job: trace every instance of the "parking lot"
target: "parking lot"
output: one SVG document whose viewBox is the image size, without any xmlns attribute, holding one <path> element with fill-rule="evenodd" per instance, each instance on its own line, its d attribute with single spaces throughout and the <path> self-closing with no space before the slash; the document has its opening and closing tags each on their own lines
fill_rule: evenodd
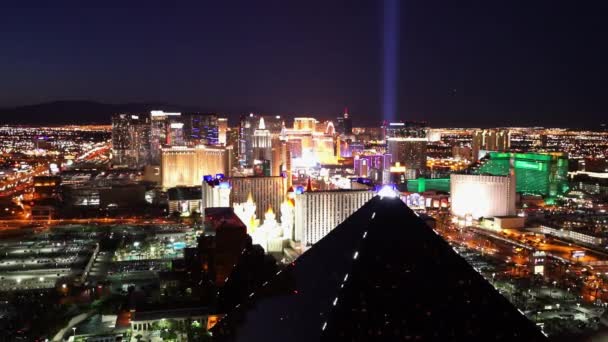
<svg viewBox="0 0 608 342">
<path fill-rule="evenodd" d="M 66 238 L 51 235 L 44 238 L 37 236 L 32 236 L 29 240 L 21 241 L 6 241 L 0 244 L 0 291 L 44 289 L 62 286 L 64 282 L 73 280 L 81 275 L 95 248 L 95 240 Z M 58 281 L 63 282 L 58 285 Z"/>
</svg>

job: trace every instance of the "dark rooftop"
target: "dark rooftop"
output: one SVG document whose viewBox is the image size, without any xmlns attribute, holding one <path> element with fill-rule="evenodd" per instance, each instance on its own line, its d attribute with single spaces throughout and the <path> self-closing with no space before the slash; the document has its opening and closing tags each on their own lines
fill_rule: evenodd
<svg viewBox="0 0 608 342">
<path fill-rule="evenodd" d="M 171 188 L 167 190 L 168 199 L 172 201 L 179 200 L 177 201 L 192 200 L 200 200 L 202 197 L 202 191 L 200 185 L 195 187 L 177 187 Z"/>
<path fill-rule="evenodd" d="M 377 197 L 371 200 L 266 284 L 250 296 L 249 300 L 238 305 L 212 330 L 217 341 L 319 341 L 422 340 L 445 341 L 546 341 L 540 330 L 498 292 L 439 236 L 398 199 Z"/>
<path fill-rule="evenodd" d="M 208 315 L 209 311 L 207 307 L 194 307 L 190 308 L 180 308 L 166 309 L 150 311 L 138 311 L 134 312 L 131 321 L 135 322 L 142 321 L 157 320 L 162 319 L 183 318 L 203 316 Z"/>
</svg>

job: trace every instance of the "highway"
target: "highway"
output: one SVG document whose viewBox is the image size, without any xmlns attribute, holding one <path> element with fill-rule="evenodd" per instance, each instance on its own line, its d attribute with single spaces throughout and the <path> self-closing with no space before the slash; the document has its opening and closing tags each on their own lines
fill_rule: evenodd
<svg viewBox="0 0 608 342">
<path fill-rule="evenodd" d="M 3 182 L 0 182 L 0 197 L 7 197 L 16 195 L 17 193 L 24 192 L 32 187 L 32 183 L 33 177 L 38 176 L 44 175 L 48 173 L 48 165 L 40 165 L 26 172 L 23 172 Z"/>
<path fill-rule="evenodd" d="M 454 244 L 478 251 L 479 254 L 498 261 L 502 264 L 500 276 L 511 278 L 532 278 L 531 256 L 534 251 L 544 251 L 548 257 L 545 264 L 545 273 L 541 280 L 556 291 L 563 293 L 572 293 L 584 302 L 593 303 L 600 300 L 604 303 L 608 303 L 608 266 L 588 265 L 608 261 L 608 254 L 603 252 L 590 249 L 573 243 L 552 238 L 543 237 L 526 231 L 514 230 L 508 230 L 501 233 L 480 228 L 471 227 L 459 228 L 443 217 L 438 217 L 436 230 L 447 240 Z M 575 250 L 586 252 L 584 257 L 573 259 L 570 253 Z"/>
<path fill-rule="evenodd" d="M 500 239 L 523 248 L 530 250 L 546 252 L 548 255 L 567 262 L 584 264 L 601 261 L 608 261 L 608 254 L 584 247 L 571 242 L 564 241 L 550 236 L 542 237 L 529 232 L 510 229 L 511 230 L 503 230 L 502 233 L 497 233 L 481 228 L 472 228 L 476 233 L 488 236 L 496 239 Z M 572 257 L 573 251 L 584 251 L 586 255 L 576 258 Z"/>
</svg>

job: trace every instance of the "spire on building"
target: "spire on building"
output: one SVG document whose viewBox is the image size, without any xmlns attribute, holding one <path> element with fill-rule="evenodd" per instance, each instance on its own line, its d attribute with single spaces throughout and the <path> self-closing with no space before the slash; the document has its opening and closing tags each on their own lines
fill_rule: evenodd
<svg viewBox="0 0 608 342">
<path fill-rule="evenodd" d="M 306 191 L 308 192 L 312 192 L 313 190 L 311 180 L 311 178 L 309 177 L 307 182 L 307 186 Z"/>
<path fill-rule="evenodd" d="M 337 159 L 341 158 L 341 140 L 339 135 L 337 135 L 335 141 L 335 155 Z"/>
<path fill-rule="evenodd" d="M 334 135 L 336 130 L 335 129 L 334 125 L 332 121 L 328 121 L 325 132 L 326 135 Z"/>
<path fill-rule="evenodd" d="M 264 119 L 265 118 L 261 117 L 259 122 L 259 126 L 258 129 L 260 130 L 264 130 L 266 129 Z"/>
<path fill-rule="evenodd" d="M 287 129 L 285 123 L 285 121 L 282 121 L 281 130 L 279 135 L 282 140 L 286 140 L 287 138 Z"/>
</svg>

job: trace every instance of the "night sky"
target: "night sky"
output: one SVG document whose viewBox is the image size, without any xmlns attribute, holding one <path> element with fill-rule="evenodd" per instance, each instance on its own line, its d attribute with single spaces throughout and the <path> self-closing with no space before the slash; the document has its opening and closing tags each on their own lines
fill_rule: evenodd
<svg viewBox="0 0 608 342">
<path fill-rule="evenodd" d="M 373 124 L 382 119 L 386 91 L 384 84 L 395 84 L 396 115 L 399 119 L 424 120 L 435 126 L 538 125 L 595 126 L 608 121 L 608 6 L 605 1 L 399 1 L 398 25 L 384 25 L 384 3 L 378 0 L 362 1 L 180 1 L 178 6 L 169 1 L 95 1 L 85 1 L 7 1 L 0 3 L 0 107 L 24 105 L 56 100 L 91 100 L 112 103 L 137 102 L 158 102 L 192 106 L 234 115 L 251 111 L 273 114 L 335 116 L 348 106 L 357 126 Z M 391 35 L 397 38 L 396 67 L 395 82 L 386 82 L 384 75 L 393 68 L 385 68 L 385 27 L 398 27 Z"/>
</svg>

